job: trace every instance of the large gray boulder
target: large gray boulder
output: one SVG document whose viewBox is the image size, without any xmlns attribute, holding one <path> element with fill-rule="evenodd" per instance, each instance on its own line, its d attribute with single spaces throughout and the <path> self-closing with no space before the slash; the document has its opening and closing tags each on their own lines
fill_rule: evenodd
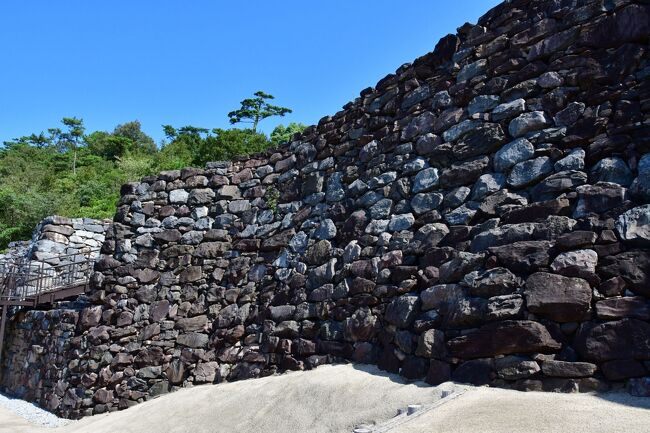
<svg viewBox="0 0 650 433">
<path fill-rule="evenodd" d="M 650 204 L 632 208 L 618 217 L 616 224 L 616 228 L 622 240 L 640 244 L 650 244 Z"/>
<path fill-rule="evenodd" d="M 483 271 L 474 271 L 466 275 L 463 280 L 463 284 L 469 287 L 470 295 L 488 298 L 495 296 L 513 293 L 521 284 L 521 280 L 506 268 L 498 267 Z"/>
<path fill-rule="evenodd" d="M 422 214 L 438 208 L 443 200 L 443 195 L 439 193 L 418 193 L 411 199 L 410 203 L 411 207 L 416 214 Z"/>
<path fill-rule="evenodd" d="M 486 123 L 475 128 L 464 134 L 457 144 L 453 148 L 453 152 L 457 159 L 461 160 L 480 155 L 488 154 L 498 149 L 507 140 L 500 125 L 492 123 Z"/>
<path fill-rule="evenodd" d="M 492 120 L 497 121 L 514 117 L 524 112 L 526 107 L 525 99 L 519 98 L 512 101 L 500 104 L 493 109 L 491 115 Z"/>
<path fill-rule="evenodd" d="M 499 96 L 495 95 L 480 95 L 475 97 L 469 102 L 468 107 L 468 112 L 471 116 L 476 113 L 484 113 L 494 108 L 498 105 L 500 100 Z"/>
<path fill-rule="evenodd" d="M 594 275 L 596 271 L 596 267 L 598 260 L 598 255 L 594 250 L 588 249 L 582 249 L 562 253 L 557 256 L 551 264 L 551 268 L 554 272 L 565 276 L 574 277 L 580 277 L 588 279 Z"/>
<path fill-rule="evenodd" d="M 576 190 L 578 193 L 578 201 L 573 217 L 578 218 L 586 216 L 592 213 L 596 214 L 605 212 L 611 209 L 621 206 L 625 201 L 627 197 L 627 190 L 619 184 L 603 182 L 599 182 L 594 185 L 582 185 L 577 187 Z"/>
<path fill-rule="evenodd" d="M 457 302 L 465 296 L 465 292 L 462 286 L 455 284 L 442 284 L 433 286 L 421 292 L 420 296 L 422 301 L 421 308 L 426 311 L 440 308 L 447 304 Z"/>
<path fill-rule="evenodd" d="M 618 184 L 625 187 L 629 187 L 634 178 L 632 172 L 623 159 L 616 157 L 602 158 L 592 169 L 590 175 L 593 182 L 609 182 Z"/>
<path fill-rule="evenodd" d="M 558 126 L 570 126 L 576 123 L 585 111 L 585 104 L 581 102 L 571 102 L 562 110 L 556 113 L 554 117 L 555 124 Z"/>
<path fill-rule="evenodd" d="M 520 137 L 532 131 L 543 129 L 551 123 L 544 113 L 543 111 L 532 111 L 534 112 L 524 113 L 514 119 L 510 122 L 508 127 L 510 135 L 514 137 Z"/>
<path fill-rule="evenodd" d="M 414 193 L 425 192 L 435 188 L 438 184 L 439 179 L 438 172 L 436 168 L 428 168 L 421 171 L 414 177 L 412 191 Z"/>
<path fill-rule="evenodd" d="M 415 354 L 422 357 L 429 358 L 442 358 L 446 355 L 445 340 L 445 336 L 442 331 L 435 329 L 431 329 L 422 333 L 419 338 L 417 348 Z"/>
<path fill-rule="evenodd" d="M 563 158 L 559 160 L 554 164 L 554 168 L 556 172 L 560 172 L 570 170 L 583 170 L 585 165 L 584 160 L 586 154 L 583 149 L 578 148 L 571 151 L 568 155 Z"/>
<path fill-rule="evenodd" d="M 504 175 L 500 173 L 490 173 L 480 176 L 474 185 L 471 200 L 479 200 L 483 198 L 489 194 L 493 193 L 503 188 L 506 180 Z"/>
<path fill-rule="evenodd" d="M 548 360 L 543 362 L 542 367 L 542 371 L 545 376 L 554 377 L 572 378 L 587 377 L 591 376 L 596 372 L 597 368 L 595 364 L 584 362 L 571 362 L 555 360 Z"/>
<path fill-rule="evenodd" d="M 419 309 L 420 300 L 418 296 L 414 295 L 403 295 L 393 300 L 388 306 L 386 310 L 386 315 L 385 317 L 388 322 L 402 328 L 406 328 L 411 325 L 417 314 Z"/>
<path fill-rule="evenodd" d="M 496 171 L 503 172 L 518 163 L 532 158 L 534 154 L 534 147 L 526 138 L 519 138 L 511 142 L 510 142 L 503 146 L 496 153 L 494 159 L 494 168 Z"/>
<path fill-rule="evenodd" d="M 520 188 L 540 180 L 554 172 L 553 161 L 548 157 L 543 156 L 534 159 L 521 162 L 514 166 L 507 179 L 507 184 L 515 188 Z"/>
<path fill-rule="evenodd" d="M 535 374 L 541 370 L 538 363 L 527 358 L 523 357 L 510 355 L 495 360 L 495 368 L 500 379 L 513 380 L 523 379 Z"/>
</svg>

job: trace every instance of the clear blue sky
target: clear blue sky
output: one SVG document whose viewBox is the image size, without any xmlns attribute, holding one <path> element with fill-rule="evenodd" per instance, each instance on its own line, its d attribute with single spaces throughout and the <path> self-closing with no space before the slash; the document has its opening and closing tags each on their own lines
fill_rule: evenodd
<svg viewBox="0 0 650 433">
<path fill-rule="evenodd" d="M 259 125 L 267 134 L 279 122 L 315 123 L 323 116 L 334 113 L 368 87 L 401 65 L 432 50 L 439 39 L 467 21 L 472 22 L 500 1 L 494 0 L 466 0 L 461 2 L 362 0 L 297 1 L 119 0 L 104 1 L 78 0 L 1 0 L 0 8 L 0 142 L 58 125 L 61 117 L 83 117 L 88 131 L 113 129 L 117 124 L 136 119 L 141 121 L 144 130 L 158 141 L 163 137 L 161 125 L 215 127 L 229 127 L 227 113 L 239 106 L 239 101 L 260 89 L 275 95 L 277 104 L 292 108 L 295 112 L 279 120 L 268 119 Z"/>
</svg>

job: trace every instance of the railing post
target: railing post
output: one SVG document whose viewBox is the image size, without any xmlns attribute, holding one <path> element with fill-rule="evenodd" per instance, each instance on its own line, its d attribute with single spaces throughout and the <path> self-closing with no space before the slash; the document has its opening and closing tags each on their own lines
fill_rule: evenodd
<svg viewBox="0 0 650 433">
<path fill-rule="evenodd" d="M 71 268 L 68 274 L 68 283 L 69 285 L 73 283 L 76 266 L 76 256 L 73 256 L 72 259 L 72 263 L 70 264 L 70 268 Z"/>
<path fill-rule="evenodd" d="M 55 296 L 51 293 L 47 297 L 44 294 L 70 288 L 72 285 L 82 286 L 87 290 L 90 284 L 89 280 L 93 270 L 92 251 L 78 251 L 71 254 L 58 256 L 59 264 L 50 266 L 46 262 L 31 260 L 24 258 L 7 263 L 0 261 L 0 302 L 4 305 L 32 305 L 23 301 L 33 301 L 34 307 L 41 301 L 54 300 Z"/>
<path fill-rule="evenodd" d="M 2 304 L 0 306 L 0 312 L 1 316 L 0 321 L 0 369 L 2 369 L 2 358 L 4 343 L 5 326 L 6 320 L 6 314 L 8 309 L 8 305 Z"/>
<path fill-rule="evenodd" d="M 41 293 L 43 289 L 44 283 L 44 267 L 45 263 L 41 261 L 39 268 L 37 279 L 36 289 L 37 295 Z"/>
</svg>

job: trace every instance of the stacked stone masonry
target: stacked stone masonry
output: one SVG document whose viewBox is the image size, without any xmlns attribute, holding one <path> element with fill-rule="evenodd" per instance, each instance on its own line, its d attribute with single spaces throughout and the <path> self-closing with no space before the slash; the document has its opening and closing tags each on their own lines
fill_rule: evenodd
<svg viewBox="0 0 650 433">
<path fill-rule="evenodd" d="M 31 241 L 21 241 L 10 243 L 6 251 L 0 255 L 0 261 L 7 261 L 16 262 L 22 260 L 29 260 L 37 262 L 42 262 L 55 266 L 59 264 L 61 256 L 86 253 L 98 252 L 93 256 L 99 256 L 99 251 L 104 241 L 104 234 L 110 222 L 86 218 L 69 218 L 58 216 L 49 216 L 44 219 L 36 226 Z"/>
<path fill-rule="evenodd" d="M 331 117 L 326 117 L 284 147 L 246 159 L 162 173 L 123 187 L 121 199 L 95 269 L 94 288 L 84 306 L 23 313 L 13 321 L 14 359 L 5 355 L 3 387 L 71 419 L 124 408 L 181 387 L 256 377 L 344 360 L 378 364 L 380 368 L 434 384 L 449 380 L 524 390 L 587 391 L 627 385 L 636 394 L 650 393 L 650 5 L 640 0 L 512 0 L 493 8 L 474 25 L 466 24 L 438 42 L 434 51 L 396 70 Z"/>
<path fill-rule="evenodd" d="M 100 255 L 100 250 L 105 238 L 104 234 L 110 222 L 86 218 L 67 218 L 59 216 L 49 216 L 44 219 L 36 226 L 31 241 L 10 242 L 6 251 L 0 255 L 0 273 L 9 272 L 24 272 L 28 275 L 42 274 L 53 277 L 43 282 L 47 286 L 53 284 L 67 276 L 62 273 L 70 271 L 70 264 L 88 260 L 95 261 Z M 24 289 L 23 293 L 29 294 L 37 290 L 33 285 Z"/>
</svg>

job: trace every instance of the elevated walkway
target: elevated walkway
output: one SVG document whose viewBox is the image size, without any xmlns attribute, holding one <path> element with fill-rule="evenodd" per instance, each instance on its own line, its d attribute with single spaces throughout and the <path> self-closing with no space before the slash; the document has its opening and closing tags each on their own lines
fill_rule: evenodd
<svg viewBox="0 0 650 433">
<path fill-rule="evenodd" d="M 98 254 L 96 249 L 72 254 L 61 255 L 48 259 L 49 263 L 27 259 L 0 261 L 0 360 L 2 355 L 6 321 L 10 307 L 15 306 L 29 307 L 33 308 L 77 296 L 86 292 L 93 271 L 94 259 Z"/>
</svg>

